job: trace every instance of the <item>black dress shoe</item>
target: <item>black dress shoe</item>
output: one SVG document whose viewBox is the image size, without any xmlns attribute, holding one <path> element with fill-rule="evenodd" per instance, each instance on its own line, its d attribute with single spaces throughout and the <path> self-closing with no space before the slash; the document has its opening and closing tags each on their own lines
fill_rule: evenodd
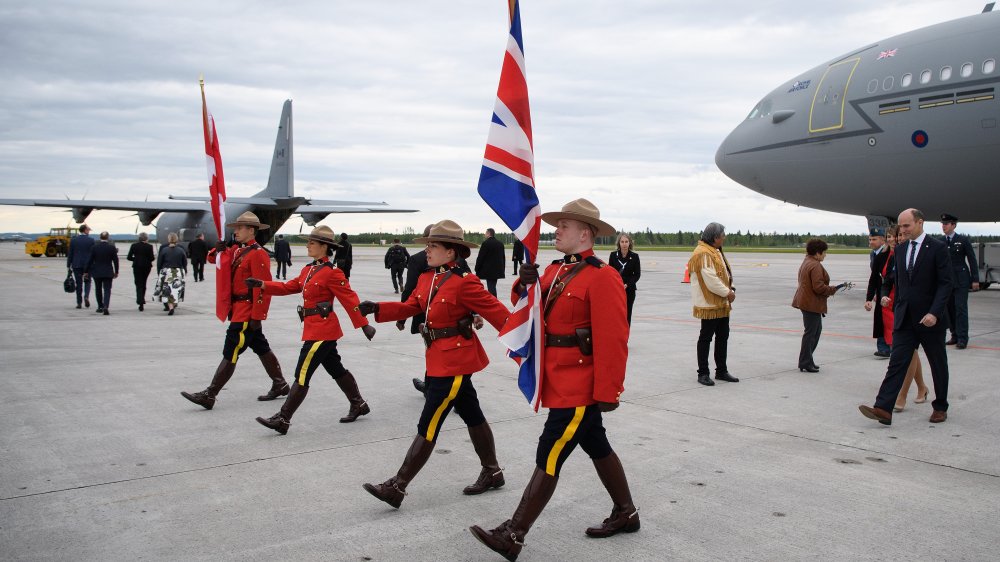
<svg viewBox="0 0 1000 562">
<path fill-rule="evenodd" d="M 99 314 L 103 312 L 104 310 L 104 309 L 100 307 L 96 309 L 95 312 Z"/>
<path fill-rule="evenodd" d="M 82 307 L 82 305 L 81 304 L 77 304 L 76 307 L 77 309 L 81 309 Z"/>
<path fill-rule="evenodd" d="M 104 309 L 103 311 L 103 315 L 109 315 L 109 313 L 108 309 Z"/>
<path fill-rule="evenodd" d="M 422 380 L 417 378 L 413 378 L 412 383 L 414 387 L 418 392 L 425 393 L 426 387 L 426 383 Z"/>
<path fill-rule="evenodd" d="M 90 308 L 90 303 L 89 299 L 85 299 L 85 306 L 86 308 Z"/>
<path fill-rule="evenodd" d="M 961 343 L 957 343 L 956 348 L 959 349 L 966 349 L 967 345 L 967 343 L 963 342 L 959 342 Z"/>
<path fill-rule="evenodd" d="M 704 375 L 699 375 L 697 381 L 701 384 L 707 386 L 714 386 L 715 383 L 712 381 L 708 374 Z"/>
<path fill-rule="evenodd" d="M 889 352 L 877 351 L 872 354 L 875 356 L 881 358 L 886 358 L 890 357 L 891 353 Z"/>
<path fill-rule="evenodd" d="M 718 380 L 735 383 L 739 382 L 739 378 L 733 377 L 728 371 L 723 373 L 718 373 L 715 375 L 715 379 Z"/>
<path fill-rule="evenodd" d="M 956 337 L 954 336 L 953 336 L 948 340 L 946 341 L 946 345 L 956 345 L 958 342 Z"/>
<path fill-rule="evenodd" d="M 144 311 L 144 305 L 140 303 L 138 306 L 138 310 L 140 311 Z"/>
<path fill-rule="evenodd" d="M 805 367 L 799 367 L 800 371 L 800 372 L 804 372 L 815 373 L 819 372 L 819 368 L 816 366 L 807 366 Z"/>
</svg>

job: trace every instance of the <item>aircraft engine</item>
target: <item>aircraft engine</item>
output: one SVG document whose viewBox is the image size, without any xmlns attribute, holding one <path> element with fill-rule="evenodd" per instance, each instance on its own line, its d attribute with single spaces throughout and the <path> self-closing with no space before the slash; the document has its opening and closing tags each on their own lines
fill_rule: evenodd
<svg viewBox="0 0 1000 562">
<path fill-rule="evenodd" d="M 314 227 L 318 223 L 323 220 L 327 217 L 329 213 L 300 213 L 301 219 L 308 225 Z"/>
<path fill-rule="evenodd" d="M 149 226 L 155 219 L 160 213 L 159 211 L 137 211 L 136 215 L 137 215 L 141 224 L 145 226 Z"/>
<path fill-rule="evenodd" d="M 84 222 L 94 209 L 86 207 L 73 207 L 71 211 L 74 221 L 80 224 L 84 223 Z"/>
</svg>

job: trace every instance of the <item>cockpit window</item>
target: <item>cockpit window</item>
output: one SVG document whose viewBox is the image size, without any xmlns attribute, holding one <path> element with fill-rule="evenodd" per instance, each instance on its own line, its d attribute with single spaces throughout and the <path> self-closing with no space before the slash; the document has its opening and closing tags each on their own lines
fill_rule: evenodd
<svg viewBox="0 0 1000 562">
<path fill-rule="evenodd" d="M 747 118 L 747 120 L 764 117 L 770 115 L 772 111 L 773 102 L 769 98 L 761 101 L 753 108 Z"/>
</svg>

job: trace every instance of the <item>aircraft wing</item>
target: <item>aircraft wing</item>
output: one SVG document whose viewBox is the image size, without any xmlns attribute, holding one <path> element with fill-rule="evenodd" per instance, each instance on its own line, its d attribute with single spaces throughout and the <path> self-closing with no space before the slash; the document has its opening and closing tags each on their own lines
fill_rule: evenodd
<svg viewBox="0 0 1000 562">
<path fill-rule="evenodd" d="M 301 205 L 294 212 L 298 214 L 315 213 L 331 214 L 336 213 L 409 213 L 418 212 L 418 210 L 405 209 L 385 208 L 363 205 L 349 206 Z"/>
<path fill-rule="evenodd" d="M 174 202 L 122 201 L 98 200 L 43 199 L 0 199 L 0 205 L 28 206 L 88 209 L 92 210 L 101 209 L 155 212 L 185 212 L 208 211 L 209 207 L 207 203 L 194 201 Z"/>
</svg>

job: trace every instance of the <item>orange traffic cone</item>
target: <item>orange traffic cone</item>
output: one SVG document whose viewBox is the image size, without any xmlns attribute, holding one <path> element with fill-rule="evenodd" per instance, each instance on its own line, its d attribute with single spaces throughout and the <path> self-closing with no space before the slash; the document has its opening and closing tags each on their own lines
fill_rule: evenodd
<svg viewBox="0 0 1000 562">
<path fill-rule="evenodd" d="M 685 264 L 685 269 L 683 278 L 682 283 L 690 283 L 690 277 L 689 266 Z"/>
</svg>

